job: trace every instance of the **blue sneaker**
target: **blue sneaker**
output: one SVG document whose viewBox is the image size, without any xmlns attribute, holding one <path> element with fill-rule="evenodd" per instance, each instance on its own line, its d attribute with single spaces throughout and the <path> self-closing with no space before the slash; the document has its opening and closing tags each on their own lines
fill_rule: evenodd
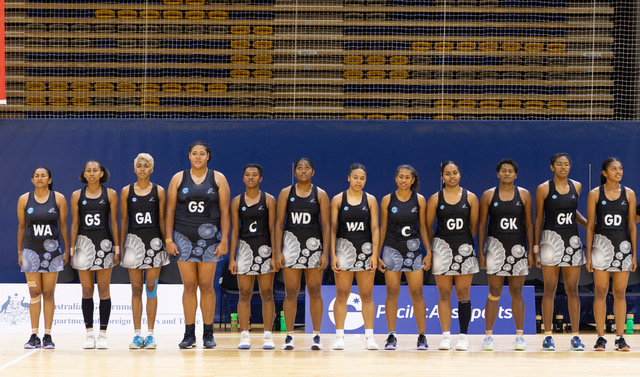
<svg viewBox="0 0 640 377">
<path fill-rule="evenodd" d="M 153 336 L 152 335 L 148 335 L 145 339 L 144 341 L 144 345 L 146 349 L 156 349 L 157 347 L 157 345 Z"/>
<path fill-rule="evenodd" d="M 571 350 L 578 351 L 582 351 L 585 349 L 585 345 L 581 342 L 580 338 L 576 335 L 571 338 Z"/>
<path fill-rule="evenodd" d="M 313 342 L 311 348 L 313 350 L 322 350 L 323 348 L 323 347 L 320 341 L 320 337 L 317 333 L 313 338 Z"/>
<path fill-rule="evenodd" d="M 548 335 L 549 336 L 545 336 L 542 346 L 543 350 L 548 351 L 555 351 L 555 345 L 552 336 Z"/>
<path fill-rule="evenodd" d="M 129 349 L 141 349 L 145 347 L 145 343 L 144 338 L 138 335 L 134 336 L 133 340 L 129 345 Z"/>
</svg>

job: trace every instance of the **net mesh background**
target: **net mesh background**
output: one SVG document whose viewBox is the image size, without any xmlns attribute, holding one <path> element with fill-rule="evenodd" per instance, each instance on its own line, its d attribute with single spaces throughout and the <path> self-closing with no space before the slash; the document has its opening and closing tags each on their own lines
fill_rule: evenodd
<svg viewBox="0 0 640 377">
<path fill-rule="evenodd" d="M 518 0 L 154 0 L 6 0 L 7 101 L 0 118 L 216 118 L 383 119 L 596 120 L 635 120 L 638 116 L 638 5 L 634 1 Z"/>
</svg>

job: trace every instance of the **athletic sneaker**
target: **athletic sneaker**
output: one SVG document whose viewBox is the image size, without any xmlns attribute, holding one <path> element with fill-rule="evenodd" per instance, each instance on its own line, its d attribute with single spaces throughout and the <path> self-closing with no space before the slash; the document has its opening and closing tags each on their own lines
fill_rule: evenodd
<svg viewBox="0 0 640 377">
<path fill-rule="evenodd" d="M 179 344 L 179 348 L 184 349 L 191 348 L 196 346 L 196 338 L 194 334 L 192 333 L 185 333 L 183 339 Z"/>
<path fill-rule="evenodd" d="M 335 350 L 343 350 L 345 345 L 344 342 L 344 337 L 342 336 L 337 336 L 336 334 L 336 337 L 332 346 L 332 349 Z"/>
<path fill-rule="evenodd" d="M 523 335 L 517 335 L 514 344 L 514 349 L 518 351 L 525 351 L 527 348 L 527 346 L 524 338 Z"/>
<path fill-rule="evenodd" d="M 456 350 L 459 351 L 466 351 L 468 350 L 469 342 L 466 334 L 460 334 L 456 346 Z"/>
<path fill-rule="evenodd" d="M 394 334 L 389 334 L 385 342 L 385 350 L 396 350 L 397 348 L 397 339 Z"/>
<path fill-rule="evenodd" d="M 152 335 L 148 335 L 145 339 L 144 341 L 144 345 L 146 349 L 156 349 L 157 347 L 157 345 L 153 336 Z"/>
<path fill-rule="evenodd" d="M 32 349 L 41 348 L 42 344 L 40 338 L 36 335 L 38 334 L 31 334 L 30 338 L 28 342 L 24 344 L 24 349 Z"/>
<path fill-rule="evenodd" d="M 379 348 L 379 347 L 373 336 L 369 337 L 365 337 L 366 345 L 368 350 L 378 350 Z"/>
<path fill-rule="evenodd" d="M 55 345 L 50 334 L 46 334 L 43 336 L 42 343 L 42 348 L 45 349 L 55 349 Z"/>
<path fill-rule="evenodd" d="M 94 335 L 88 333 L 87 335 L 84 343 L 83 346 L 84 349 L 94 349 L 96 346 L 96 340 Z"/>
<path fill-rule="evenodd" d="M 494 341 L 491 335 L 486 335 L 482 343 L 481 349 L 484 351 L 493 351 L 494 349 Z"/>
<path fill-rule="evenodd" d="M 97 337 L 96 340 L 96 348 L 99 349 L 107 349 L 108 347 L 106 333 L 100 332 Z"/>
<path fill-rule="evenodd" d="M 578 351 L 583 351 L 585 348 L 584 344 L 581 342 L 580 338 L 576 335 L 571 338 L 571 350 Z"/>
<path fill-rule="evenodd" d="M 203 335 L 203 347 L 206 349 L 210 349 L 215 347 L 216 346 L 216 342 L 214 340 L 213 332 L 205 332 Z"/>
<path fill-rule="evenodd" d="M 605 351 L 606 349 L 606 345 L 607 341 L 603 336 L 599 336 L 601 337 L 598 337 L 596 342 L 594 346 L 594 350 L 597 351 Z"/>
<path fill-rule="evenodd" d="M 271 333 L 265 333 L 263 336 L 263 349 L 269 350 L 273 350 L 275 347 L 274 341 L 273 341 Z"/>
<path fill-rule="evenodd" d="M 311 348 L 313 350 L 322 350 L 323 348 L 323 347 L 320 341 L 320 335 L 316 334 L 313 338 L 313 342 Z"/>
<path fill-rule="evenodd" d="M 285 342 L 282 349 L 285 350 L 294 350 L 294 340 L 293 336 L 289 335 L 287 335 L 285 339 Z"/>
<path fill-rule="evenodd" d="M 417 350 L 427 350 L 428 348 L 427 339 L 425 335 L 424 334 L 420 334 L 418 335 L 417 344 Z"/>
<path fill-rule="evenodd" d="M 616 339 L 614 343 L 614 349 L 620 351 L 630 351 L 630 347 L 629 346 L 626 342 L 623 337 L 619 337 L 621 338 Z"/>
<path fill-rule="evenodd" d="M 450 350 L 451 348 L 451 339 L 450 335 L 448 336 L 443 336 L 443 338 L 439 345 L 438 349 L 441 350 Z"/>
<path fill-rule="evenodd" d="M 139 335 L 135 335 L 132 342 L 129 345 L 129 349 L 140 349 L 145 347 L 144 337 L 143 339 L 143 337 Z"/>
<path fill-rule="evenodd" d="M 555 351 L 555 345 L 552 336 L 548 335 L 543 339 L 542 349 L 548 351 Z"/>
<path fill-rule="evenodd" d="M 242 331 L 241 334 L 241 338 L 238 347 L 238 349 L 250 349 L 251 347 L 251 340 L 248 331 Z"/>
</svg>

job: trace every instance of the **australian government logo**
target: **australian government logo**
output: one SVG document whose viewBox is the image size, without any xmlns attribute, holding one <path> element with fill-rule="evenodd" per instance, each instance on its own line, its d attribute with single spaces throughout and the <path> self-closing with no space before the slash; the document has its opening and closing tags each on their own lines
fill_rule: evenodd
<svg viewBox="0 0 640 377">
<path fill-rule="evenodd" d="M 30 300 L 28 297 L 19 295 L 17 292 L 12 295 L 8 295 L 0 307 L 0 324 L 5 325 L 16 325 L 21 324 L 29 320 L 29 305 Z"/>
</svg>

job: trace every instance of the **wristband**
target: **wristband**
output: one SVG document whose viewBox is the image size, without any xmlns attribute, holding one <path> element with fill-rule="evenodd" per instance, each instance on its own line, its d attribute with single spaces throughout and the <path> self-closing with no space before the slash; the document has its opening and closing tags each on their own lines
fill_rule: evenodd
<svg viewBox="0 0 640 377">
<path fill-rule="evenodd" d="M 166 239 L 165 240 L 165 244 L 174 243 L 174 241 L 172 239 L 168 238 Z"/>
<path fill-rule="evenodd" d="M 114 249 L 116 255 L 119 255 L 120 253 L 120 248 L 119 246 L 115 246 Z"/>
</svg>

